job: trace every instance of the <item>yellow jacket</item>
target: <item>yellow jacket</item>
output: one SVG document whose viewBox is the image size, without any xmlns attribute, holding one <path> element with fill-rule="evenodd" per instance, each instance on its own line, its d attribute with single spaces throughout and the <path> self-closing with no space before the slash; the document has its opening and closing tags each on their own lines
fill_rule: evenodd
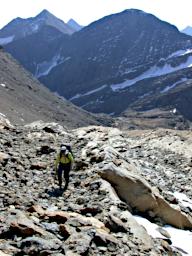
<svg viewBox="0 0 192 256">
<path fill-rule="evenodd" d="M 66 155 L 68 156 L 66 156 L 62 154 L 60 158 L 60 153 L 58 153 L 58 154 L 55 161 L 55 168 L 56 170 L 59 163 L 65 164 L 72 163 L 74 160 L 72 155 L 70 152 Z"/>
</svg>

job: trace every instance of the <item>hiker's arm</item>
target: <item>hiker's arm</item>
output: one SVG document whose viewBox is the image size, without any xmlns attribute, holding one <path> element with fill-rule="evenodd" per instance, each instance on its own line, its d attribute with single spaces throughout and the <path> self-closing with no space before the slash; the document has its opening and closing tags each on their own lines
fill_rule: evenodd
<svg viewBox="0 0 192 256">
<path fill-rule="evenodd" d="M 59 163 L 59 158 L 60 158 L 58 154 L 55 161 L 55 169 L 54 167 L 55 171 L 55 174 L 57 174 L 57 167 Z"/>
<path fill-rule="evenodd" d="M 73 167 L 74 159 L 71 153 L 69 153 L 69 156 L 68 156 L 70 160 L 71 166 L 71 170 Z"/>
</svg>

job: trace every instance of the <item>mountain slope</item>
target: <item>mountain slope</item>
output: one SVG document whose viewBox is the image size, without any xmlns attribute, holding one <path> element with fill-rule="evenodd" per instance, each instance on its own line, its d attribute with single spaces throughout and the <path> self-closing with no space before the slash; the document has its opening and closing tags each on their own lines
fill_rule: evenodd
<svg viewBox="0 0 192 256">
<path fill-rule="evenodd" d="M 25 70 L 8 54 L 2 49 L 0 49 L 0 116 L 7 116 L 12 122 L 17 123 L 24 124 L 29 122 L 38 120 L 51 121 L 56 121 L 68 127 L 72 127 L 85 126 L 89 124 L 99 124 L 95 117 L 88 113 L 78 108 L 64 99 L 53 94 L 46 88 L 35 79 Z"/>
<path fill-rule="evenodd" d="M 7 44 L 5 47 L 14 58 L 16 58 L 23 66 L 37 77 L 48 74 L 52 68 L 60 63 L 65 60 L 60 53 L 62 47 L 65 47 L 64 41 L 67 40 L 68 36 L 62 33 L 56 29 L 50 26 L 44 26 L 41 30 L 29 35 L 24 38 L 19 39 L 11 44 Z"/>
<path fill-rule="evenodd" d="M 69 35 L 77 31 L 70 26 L 62 21 L 46 10 L 44 10 L 36 16 L 28 19 L 17 18 L 13 20 L 2 29 L 0 31 L 0 43 L 1 45 L 5 45 L 16 40 L 24 38 L 34 33 L 41 31 L 41 29 L 45 26 L 49 26 L 65 34 L 69 34 Z"/>
<path fill-rule="evenodd" d="M 68 98 L 76 104 L 90 111 L 110 113 L 118 114 L 127 108 L 134 98 L 136 100 L 150 92 L 153 80 L 161 76 L 167 76 L 175 71 L 184 69 L 192 64 L 192 38 L 181 33 L 173 26 L 159 20 L 154 16 L 135 10 L 128 10 L 121 13 L 106 17 L 94 23 L 75 34 L 70 39 L 70 46 L 63 49 L 63 56 L 70 56 L 67 62 L 57 66 L 46 76 L 39 79 L 52 90 L 57 91 Z M 161 89 L 162 91 L 169 85 L 161 83 Z M 136 90 L 141 82 L 143 85 L 141 90 Z M 130 94 L 130 91 L 135 91 L 135 94 Z M 113 104 L 115 98 L 117 104 Z M 70 48 L 75 48 L 75 52 Z M 171 80 L 170 86 L 173 84 Z"/>
<path fill-rule="evenodd" d="M 42 49 L 42 45 L 37 51 L 37 46 L 32 45 L 23 53 L 20 43 L 11 43 L 6 45 L 6 49 L 10 52 L 43 83 L 54 92 L 56 91 L 77 105 L 85 109 L 96 113 L 101 112 L 107 113 L 113 115 L 119 115 L 141 98 L 145 98 L 148 94 L 155 93 L 170 92 L 175 85 L 177 86 L 191 78 L 190 66 L 192 65 L 192 38 L 178 31 L 176 27 L 160 20 L 154 16 L 135 9 L 131 9 L 105 17 L 93 23 L 70 36 L 65 36 L 58 37 L 58 40 L 48 40 L 44 46 L 49 45 L 47 52 Z M 23 42 L 27 45 L 30 40 L 26 37 Z M 41 58 L 39 58 L 38 50 L 42 52 Z M 154 82 L 158 84 L 157 88 L 154 87 Z M 29 54 L 34 50 L 33 57 Z M 169 100 L 166 105 L 169 106 Z M 27 61 L 25 56 L 28 56 Z M 181 87 L 185 90 L 184 86 Z"/>
</svg>

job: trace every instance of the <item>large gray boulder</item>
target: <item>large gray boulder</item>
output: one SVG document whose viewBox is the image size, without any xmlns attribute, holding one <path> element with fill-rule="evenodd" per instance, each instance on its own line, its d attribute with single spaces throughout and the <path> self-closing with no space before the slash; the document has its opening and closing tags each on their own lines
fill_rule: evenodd
<svg viewBox="0 0 192 256">
<path fill-rule="evenodd" d="M 154 189 L 142 178 L 133 172 L 129 172 L 125 169 L 118 167 L 114 163 L 109 163 L 104 166 L 99 173 L 101 177 L 105 179 L 110 182 L 116 191 L 118 195 L 121 199 L 129 204 L 132 208 L 136 209 L 141 212 L 149 214 L 150 216 L 159 217 L 166 223 L 174 226 L 178 228 L 187 228 L 192 229 L 192 218 L 186 214 L 180 211 L 180 209 L 176 209 L 172 206 L 160 195 L 158 191 Z"/>
</svg>

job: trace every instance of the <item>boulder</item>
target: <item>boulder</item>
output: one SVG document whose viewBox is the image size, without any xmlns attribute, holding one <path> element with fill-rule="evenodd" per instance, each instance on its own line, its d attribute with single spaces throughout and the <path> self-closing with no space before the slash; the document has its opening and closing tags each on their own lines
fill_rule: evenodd
<svg viewBox="0 0 192 256">
<path fill-rule="evenodd" d="M 4 167 L 6 165 L 10 157 L 8 154 L 1 152 L 0 153 L 0 162 Z"/>
<path fill-rule="evenodd" d="M 112 163 L 109 163 L 104 166 L 99 173 L 101 177 L 105 179 L 110 182 L 116 191 L 118 195 L 122 200 L 126 202 L 134 209 L 143 213 L 151 214 L 155 217 L 156 216 L 160 217 L 165 223 L 169 224 L 178 228 L 185 228 L 192 229 L 192 218 L 179 210 L 172 207 L 169 203 L 165 201 L 163 197 L 154 189 L 141 177 L 133 173 L 129 172 L 125 169 L 118 167 Z"/>
</svg>

